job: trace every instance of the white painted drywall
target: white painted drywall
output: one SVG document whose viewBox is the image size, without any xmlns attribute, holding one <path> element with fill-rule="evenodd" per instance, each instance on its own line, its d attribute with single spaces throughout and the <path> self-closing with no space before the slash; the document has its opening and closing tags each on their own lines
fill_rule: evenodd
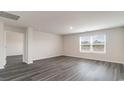
<svg viewBox="0 0 124 93">
<path fill-rule="evenodd" d="M 0 69 L 3 69 L 6 63 L 6 49 L 5 44 L 6 46 L 5 40 L 6 42 L 6 37 L 4 29 L 4 25 L 1 21 L 0 24 Z"/>
<path fill-rule="evenodd" d="M 54 34 L 48 33 L 38 31 L 34 31 L 33 29 L 32 41 L 32 45 L 30 42 L 30 47 L 32 47 L 32 50 L 30 50 L 30 53 L 32 53 L 31 56 L 32 54 L 32 59 L 34 60 L 38 60 L 46 58 L 58 56 L 63 55 L 63 36 L 58 35 Z M 8 31 L 12 31 L 8 34 L 8 33 L 7 31 L 8 36 L 7 34 L 7 55 L 11 55 L 20 54 L 22 53 L 22 47 L 19 47 L 20 45 L 22 46 L 22 40 L 20 43 L 20 39 L 23 37 L 19 36 L 22 32 L 23 35 L 25 31 L 28 31 L 25 29 L 20 28 L 11 26 L 5 26 L 5 30 Z M 16 50 L 14 52 L 14 49 L 18 49 Z M 12 43 L 12 45 L 9 44 Z M 15 46 L 15 47 L 12 46 L 16 45 Z M 18 33 L 19 32 L 21 33 Z"/>
<path fill-rule="evenodd" d="M 23 55 L 23 46 L 24 34 L 22 33 L 11 31 L 6 31 L 6 55 L 9 56 L 19 55 Z"/>
<path fill-rule="evenodd" d="M 46 58 L 58 56 L 63 55 L 63 38 L 62 36 L 49 33 L 40 32 L 36 31 L 34 31 L 33 34 L 33 60 L 43 59 Z"/>
<path fill-rule="evenodd" d="M 78 34 L 65 35 L 64 38 L 64 55 L 69 56 L 78 57 L 91 59 L 100 60 L 114 62 L 123 63 L 124 65 L 124 41 L 123 43 L 124 39 L 124 28 L 115 28 L 113 29 L 103 30 L 91 32 L 82 33 Z M 107 37 L 106 35 L 107 40 L 106 49 L 106 54 L 94 53 L 81 53 L 79 50 L 79 37 L 83 35 L 96 34 L 98 33 L 106 33 Z"/>
<path fill-rule="evenodd" d="M 27 63 L 28 64 L 32 64 L 33 62 L 33 29 L 30 27 L 28 27 L 25 32 L 24 35 L 24 51 L 23 62 Z"/>
</svg>

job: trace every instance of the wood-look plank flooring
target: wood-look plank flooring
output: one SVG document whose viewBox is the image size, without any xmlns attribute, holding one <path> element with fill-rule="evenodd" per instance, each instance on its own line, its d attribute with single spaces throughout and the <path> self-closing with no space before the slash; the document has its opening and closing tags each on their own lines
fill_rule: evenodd
<svg viewBox="0 0 124 93">
<path fill-rule="evenodd" d="M 0 70 L 0 80 L 3 81 L 112 81 L 123 80 L 124 78 L 124 74 L 123 76 L 124 71 L 124 67 L 122 64 L 118 64 L 114 63 L 106 62 L 91 60 L 78 58 L 70 57 L 63 56 L 59 57 L 52 58 L 36 61 L 32 64 L 27 65 L 29 64 L 22 63 L 22 56 L 17 56 L 19 57 L 8 57 L 7 60 L 8 62 L 5 68 L 6 69 Z"/>
</svg>

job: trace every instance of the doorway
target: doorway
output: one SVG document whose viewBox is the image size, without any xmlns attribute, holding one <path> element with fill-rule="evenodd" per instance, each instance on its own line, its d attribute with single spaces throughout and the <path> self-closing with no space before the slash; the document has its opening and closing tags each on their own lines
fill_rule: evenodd
<svg viewBox="0 0 124 93">
<path fill-rule="evenodd" d="M 15 31 L 6 31 L 6 61 L 7 61 L 6 65 L 10 65 L 22 63 L 23 62 L 24 50 L 24 33 Z"/>
<path fill-rule="evenodd" d="M 21 63 L 23 62 L 27 64 L 32 64 L 33 63 L 33 56 L 32 55 L 33 55 L 33 51 L 32 50 L 33 50 L 32 43 L 33 43 L 33 29 L 31 27 L 24 27 L 23 29 L 22 27 L 16 27 L 15 26 L 14 27 L 12 26 L 12 27 L 11 26 L 7 26 L 4 24 L 3 23 L 0 23 L 0 69 L 4 69 L 7 63 L 6 57 L 9 55 L 9 53 L 13 53 L 9 51 L 9 53 L 7 51 L 10 49 L 7 49 L 8 46 L 7 45 L 6 43 L 7 42 L 6 39 L 7 39 L 7 36 L 6 36 L 6 31 L 12 31 L 12 32 L 20 32 L 20 33 L 23 33 L 23 53 L 22 56 L 23 56 L 23 58 L 21 57 L 21 60 L 23 59 L 23 61 Z M 12 36 L 14 38 L 16 35 Z M 14 47 L 13 49 L 15 49 Z M 7 55 L 6 53 L 8 53 Z M 18 42 L 17 42 L 18 43 Z M 10 47 L 9 47 L 10 48 Z M 17 58 L 17 57 L 16 57 Z"/>
</svg>

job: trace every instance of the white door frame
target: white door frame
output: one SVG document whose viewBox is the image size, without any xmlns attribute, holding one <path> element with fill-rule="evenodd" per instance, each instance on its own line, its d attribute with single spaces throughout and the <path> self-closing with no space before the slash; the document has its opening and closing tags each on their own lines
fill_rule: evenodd
<svg viewBox="0 0 124 93">
<path fill-rule="evenodd" d="M 29 27 L 27 27 L 25 32 L 24 33 L 24 49 L 23 47 L 24 51 L 23 58 L 23 62 L 27 63 L 28 64 L 32 64 L 33 62 L 33 57 L 32 59 L 33 55 L 32 57 L 33 52 L 32 54 L 33 50 L 32 45 L 33 41 L 32 43 L 33 37 L 33 29 Z M 5 66 L 7 62 L 6 61 L 6 32 L 4 28 L 5 27 L 3 23 L 0 23 L 0 69 L 3 69 Z"/>
<path fill-rule="evenodd" d="M 25 33 L 21 31 L 20 32 L 18 31 L 8 30 L 4 30 L 5 34 L 5 42 L 6 50 L 5 50 L 7 54 L 7 32 L 15 32 L 23 34 L 23 54 L 22 55 L 24 56 L 24 48 L 25 44 L 24 46 L 25 43 L 24 42 L 25 38 L 24 37 Z M 23 58 L 23 63 L 24 61 L 24 57 Z M 7 59 L 7 55 L 6 53 L 6 57 Z M 7 62 L 6 63 L 7 65 Z"/>
<path fill-rule="evenodd" d="M 24 54 L 23 58 L 24 56 L 23 61 L 28 64 L 32 64 L 33 62 L 33 55 L 32 57 L 33 53 L 33 29 L 29 27 L 28 27 L 25 32 L 24 37 Z"/>
</svg>

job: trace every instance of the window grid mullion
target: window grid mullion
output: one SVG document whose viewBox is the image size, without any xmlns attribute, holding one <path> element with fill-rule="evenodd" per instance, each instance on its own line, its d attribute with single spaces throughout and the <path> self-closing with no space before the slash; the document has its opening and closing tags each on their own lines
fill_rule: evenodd
<svg viewBox="0 0 124 93">
<path fill-rule="evenodd" d="M 92 53 L 105 53 L 106 52 L 106 35 L 104 35 L 104 38 L 103 38 L 104 40 L 103 40 L 104 42 L 103 43 L 104 43 L 104 48 L 103 51 L 100 51 L 100 52 L 99 51 L 98 52 L 96 50 L 94 50 L 94 45 L 93 44 L 95 44 L 93 42 L 95 40 L 95 37 L 97 41 L 99 41 L 99 38 L 96 38 L 96 36 L 92 35 L 88 37 L 89 38 L 88 40 L 91 40 L 89 42 L 90 43 L 90 47 L 89 47 L 90 49 L 89 50 L 84 50 L 82 49 L 82 45 L 86 45 L 81 43 L 82 40 L 81 40 L 81 37 L 80 37 L 80 51 L 83 51 L 83 52 L 92 52 Z M 95 47 L 96 49 L 97 47 Z M 84 40 L 84 41 L 86 41 Z M 98 44 L 98 45 L 100 45 Z M 86 39 L 87 40 L 87 39 Z M 93 40 L 94 39 L 94 40 Z M 97 39 L 98 39 L 98 40 Z M 97 44 L 96 44 L 97 45 Z"/>
<path fill-rule="evenodd" d="M 93 51 L 93 38 L 94 37 L 90 36 L 90 49 L 92 53 Z"/>
</svg>

